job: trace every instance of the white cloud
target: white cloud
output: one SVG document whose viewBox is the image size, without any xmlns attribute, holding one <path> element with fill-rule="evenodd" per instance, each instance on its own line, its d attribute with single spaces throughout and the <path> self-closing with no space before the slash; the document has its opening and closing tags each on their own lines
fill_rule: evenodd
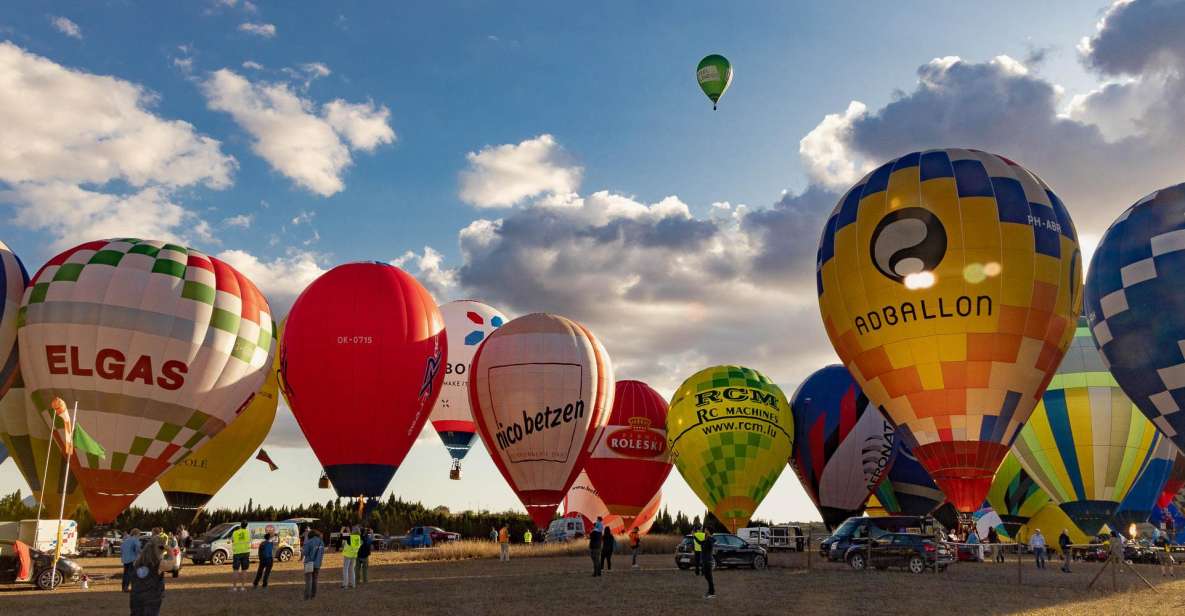
<svg viewBox="0 0 1185 616">
<path fill-rule="evenodd" d="M 63 34 L 71 38 L 82 39 L 82 35 L 80 27 L 74 21 L 62 16 L 52 16 L 51 21 L 52 26 Z"/>
<path fill-rule="evenodd" d="M 387 124 L 389 113 L 385 107 L 375 108 L 372 103 L 354 105 L 336 100 L 324 106 L 318 116 L 315 103 L 296 94 L 287 84 L 252 82 L 228 69 L 215 71 L 201 87 L 211 109 L 227 112 L 253 137 L 252 149 L 275 169 L 301 186 L 319 195 L 330 196 L 344 189 L 342 174 L 352 162 L 350 150 L 343 138 L 357 149 L 369 151 L 381 144 L 393 142 L 395 135 Z"/>
<path fill-rule="evenodd" d="M 800 140 L 799 151 L 807 166 L 807 173 L 811 179 L 830 186 L 849 185 L 857 180 L 868 171 L 868 162 L 854 160 L 846 145 L 845 133 L 850 127 L 852 123 L 865 115 L 867 106 L 858 101 L 852 101 L 845 112 L 841 114 L 828 114 L 816 127 Z"/>
<path fill-rule="evenodd" d="M 309 211 L 301 211 L 296 216 L 291 219 L 290 224 L 294 225 L 309 224 L 315 216 L 315 212 Z"/>
<path fill-rule="evenodd" d="M 224 218 L 222 222 L 222 226 L 230 228 L 243 229 L 249 229 L 253 221 L 253 215 L 247 214 L 239 214 L 231 217 Z"/>
<path fill-rule="evenodd" d="M 275 24 L 265 23 L 256 23 L 246 22 L 238 25 L 238 30 L 250 34 L 260 36 L 266 38 L 274 38 L 277 32 Z"/>
<path fill-rule="evenodd" d="M 255 61 L 247 60 L 242 63 L 242 68 L 250 70 L 261 70 L 265 67 L 263 65 Z"/>
<path fill-rule="evenodd" d="M 399 257 L 394 259 L 390 263 L 411 273 L 419 280 L 432 295 L 439 305 L 450 299 L 457 286 L 457 270 L 445 267 L 443 256 L 430 246 L 425 246 L 422 254 L 417 255 L 414 251 L 408 251 Z"/>
<path fill-rule="evenodd" d="M 298 295 L 314 280 L 326 271 L 320 264 L 320 256 L 310 251 L 290 250 L 287 255 L 270 260 L 264 260 L 245 251 L 236 249 L 219 252 L 216 256 L 235 268 L 255 283 L 268 299 L 274 315 L 282 318 L 288 311 Z"/>
<path fill-rule="evenodd" d="M 328 76 L 332 73 L 328 66 L 323 63 L 317 62 L 300 64 L 297 68 L 285 67 L 280 71 L 296 82 L 300 82 L 301 91 L 307 91 L 314 80 Z"/>
<path fill-rule="evenodd" d="M 467 154 L 468 168 L 461 172 L 459 197 L 464 201 L 478 207 L 507 207 L 516 205 L 529 198 L 541 195 L 567 195 L 575 192 L 581 183 L 582 168 L 567 162 L 562 150 L 552 135 L 545 134 L 519 143 L 485 147 L 478 151 Z"/>
</svg>

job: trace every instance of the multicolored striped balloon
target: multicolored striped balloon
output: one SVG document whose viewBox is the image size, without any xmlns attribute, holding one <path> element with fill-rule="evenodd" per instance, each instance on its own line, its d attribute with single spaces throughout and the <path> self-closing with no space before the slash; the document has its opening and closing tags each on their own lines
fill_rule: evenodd
<svg viewBox="0 0 1185 616">
<path fill-rule="evenodd" d="M 20 259 L 0 240 L 0 399 L 18 377 L 19 357 L 17 340 L 18 314 L 23 294 L 28 281 L 28 275 Z"/>
<path fill-rule="evenodd" d="M 1002 526 L 1009 537 L 1015 538 L 1021 527 L 1050 503 L 1050 497 L 1024 469 L 1014 452 L 1010 452 L 1005 458 L 996 474 L 987 496 L 987 503 L 1000 517 Z"/>
</svg>

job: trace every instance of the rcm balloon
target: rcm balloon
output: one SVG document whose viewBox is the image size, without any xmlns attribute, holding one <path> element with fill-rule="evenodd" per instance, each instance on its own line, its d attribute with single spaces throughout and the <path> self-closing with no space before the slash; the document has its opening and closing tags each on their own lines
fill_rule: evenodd
<svg viewBox="0 0 1185 616">
<path fill-rule="evenodd" d="M 20 259 L 0 240 L 0 398 L 4 397 L 5 393 L 18 377 L 19 357 L 17 338 L 19 312 L 23 294 L 28 281 L 28 275 Z"/>
<path fill-rule="evenodd" d="M 1149 194 L 1124 211 L 1104 234 L 1093 256 L 1085 288 L 1086 309 L 1093 335 L 1119 385 L 1151 421 L 1181 449 L 1185 450 L 1185 391 L 1185 357 L 1180 343 L 1185 336 L 1185 184 L 1179 184 Z"/>
<path fill-rule="evenodd" d="M 476 431 L 468 396 L 468 384 L 472 359 L 477 349 L 489 334 L 505 323 L 505 317 L 495 309 L 483 303 L 471 300 L 457 300 L 443 305 L 440 309 L 449 337 L 448 361 L 440 394 L 430 415 L 430 421 L 443 442 L 453 461 L 450 479 L 460 479 L 460 461 L 466 456 L 476 436 Z"/>
<path fill-rule="evenodd" d="M 733 76 L 732 66 L 726 58 L 718 54 L 712 54 L 702 58 L 697 67 L 697 81 L 706 96 L 712 101 L 714 111 L 719 100 L 731 84 Z"/>
<path fill-rule="evenodd" d="M 318 277 L 297 299 L 285 320 L 281 349 L 280 385 L 298 423 L 339 497 L 380 497 L 423 427 L 441 389 L 447 358 L 447 340 L 442 316 L 428 291 L 410 275 L 387 263 L 361 262 L 341 265 Z"/>
<path fill-rule="evenodd" d="M 109 524 L 136 496 L 173 465 L 197 449 L 232 421 L 262 384 L 272 360 L 272 323 L 266 299 L 249 279 L 223 261 L 172 243 L 131 239 L 113 239 L 85 243 L 53 257 L 34 277 L 24 296 L 20 334 L 22 374 L 33 401 L 48 426 L 52 420 L 51 400 L 60 396 L 71 409 L 78 403 L 77 425 L 86 430 L 106 451 L 106 458 L 79 453 L 72 462 L 95 520 Z"/>
<path fill-rule="evenodd" d="M 218 434 L 184 460 L 171 468 L 158 480 L 167 504 L 174 510 L 198 510 L 203 508 L 255 453 L 270 431 L 275 418 L 279 397 L 276 371 L 279 367 L 279 352 L 273 354 L 274 361 L 260 390 L 253 396 L 243 412 Z"/>
<path fill-rule="evenodd" d="M 1140 524 L 1147 522 L 1163 489 L 1172 467 L 1174 456 L 1178 454 L 1176 447 L 1166 438 L 1161 437 L 1157 445 L 1149 454 L 1134 483 L 1108 522 L 1112 528 L 1126 530 L 1131 523 Z"/>
<path fill-rule="evenodd" d="M 867 398 L 843 366 L 831 365 L 816 371 L 801 384 L 791 400 L 795 435 L 794 450 L 790 463 L 820 513 L 827 528 L 833 529 L 847 519 L 861 514 L 871 494 L 886 476 L 894 451 L 896 429 Z"/>
<path fill-rule="evenodd" d="M 667 447 L 666 423 L 667 403 L 655 390 L 640 381 L 623 380 L 616 383 L 612 410 L 602 438 L 586 464 L 585 470 L 611 513 L 632 518 L 638 515 L 660 490 L 671 470 Z"/>
<path fill-rule="evenodd" d="M 1072 337 L 1081 299 L 1081 257 L 1074 227 L 1063 204 L 1039 178 L 1007 158 L 974 150 L 946 149 L 911 153 L 882 165 L 862 179 L 842 197 L 824 227 L 818 254 L 818 293 L 825 328 L 839 356 L 865 392 L 899 426 L 917 458 L 958 510 L 969 515 L 980 507 L 999 464 L 1052 377 Z"/>
<path fill-rule="evenodd" d="M 57 516 L 61 503 L 61 496 L 64 490 L 66 501 L 63 515 L 69 517 L 85 502 L 83 493 L 74 474 L 66 478 L 67 460 L 55 441 L 51 444 L 51 436 L 49 428 L 27 395 L 27 391 L 18 371 L 16 380 L 6 395 L 0 398 L 0 440 L 8 449 L 18 470 L 29 487 L 34 499 L 42 502 L 46 511 L 52 512 L 51 517 Z"/>
<path fill-rule="evenodd" d="M 1082 318 L 1071 346 L 1036 409 L 1014 443 L 1012 452 L 1027 472 L 1084 532 L 1094 535 L 1112 517 L 1133 486 L 1159 438 L 1156 429 L 1136 408 L 1115 382 L 1096 347 Z"/>
<path fill-rule="evenodd" d="M 731 532 L 745 525 L 784 469 L 791 454 L 795 435 L 793 420 L 788 401 L 780 388 L 761 373 L 745 367 L 722 365 L 701 370 L 683 382 L 673 396 L 667 418 L 667 436 L 673 462 L 687 483 L 701 500 Z"/>
<path fill-rule="evenodd" d="M 523 503 L 538 528 L 546 528 L 567 491 L 582 470 L 600 437 L 613 404 L 613 369 L 608 355 L 593 333 L 578 322 L 557 315 L 537 313 L 516 318 L 492 333 L 478 350 L 471 364 L 470 401 L 480 436 L 501 473 Z"/>
</svg>

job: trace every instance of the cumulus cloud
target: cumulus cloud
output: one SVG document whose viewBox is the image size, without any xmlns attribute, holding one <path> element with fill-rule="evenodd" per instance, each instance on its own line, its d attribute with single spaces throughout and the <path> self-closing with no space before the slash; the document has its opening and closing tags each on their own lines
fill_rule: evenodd
<svg viewBox="0 0 1185 616">
<path fill-rule="evenodd" d="M 269 260 L 263 259 L 244 250 L 233 249 L 219 252 L 216 256 L 237 269 L 255 283 L 268 299 L 273 312 L 273 316 L 279 318 L 286 315 L 296 298 L 310 283 L 327 270 L 322 267 L 320 255 L 312 252 L 299 250 L 290 250 L 286 255 Z"/>
<path fill-rule="evenodd" d="M 478 207 L 507 207 L 516 205 L 529 198 L 541 195 L 565 196 L 576 191 L 581 181 L 582 167 L 571 164 L 552 135 L 545 134 L 519 143 L 485 147 L 478 151 L 467 154 L 468 166 L 460 175 L 460 199 Z"/>
<path fill-rule="evenodd" d="M 392 260 L 391 264 L 407 271 L 416 277 L 432 295 L 438 303 L 443 303 L 449 300 L 457 288 L 457 271 L 445 266 L 443 255 L 429 246 L 425 246 L 421 254 L 417 254 L 413 251 L 408 251 L 399 257 Z"/>
<path fill-rule="evenodd" d="M 157 97 L 140 86 L 121 79 L 69 69 L 5 41 L 0 44 L 0 183 L 5 187 L 0 197 L 15 207 L 15 223 L 51 233 L 56 247 L 99 236 L 132 235 L 181 241 L 208 237 L 208 224 L 178 204 L 173 195 L 180 188 L 197 186 L 219 189 L 229 186 L 236 161 L 222 152 L 219 141 L 200 134 L 187 122 L 165 119 L 152 112 Z"/>
<path fill-rule="evenodd" d="M 265 23 L 256 23 L 246 22 L 238 25 L 238 30 L 250 34 L 266 38 L 272 38 L 276 36 L 277 30 L 275 24 Z"/>
<path fill-rule="evenodd" d="M 50 20 L 53 27 L 63 34 L 71 38 L 82 39 L 82 35 L 80 27 L 74 22 L 66 17 L 58 16 L 53 16 Z"/>
<path fill-rule="evenodd" d="M 376 107 L 373 103 L 351 104 L 337 99 L 318 109 L 315 103 L 296 94 L 286 83 L 253 82 L 228 69 L 215 71 L 201 86 L 210 109 L 229 113 L 236 122 L 253 137 L 252 150 L 275 169 L 302 187 L 322 196 L 330 196 L 344 189 L 343 173 L 352 162 L 350 147 L 367 151 L 394 141 L 395 135 L 388 123 L 389 111 L 385 106 Z"/>
</svg>

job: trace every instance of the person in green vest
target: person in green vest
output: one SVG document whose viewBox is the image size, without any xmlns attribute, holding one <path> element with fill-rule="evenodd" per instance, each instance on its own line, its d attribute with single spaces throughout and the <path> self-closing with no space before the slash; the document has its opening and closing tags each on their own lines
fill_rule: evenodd
<svg viewBox="0 0 1185 616">
<path fill-rule="evenodd" d="M 530 530 L 528 529 L 524 532 L 523 539 L 524 543 L 528 546 L 532 545 L 533 536 Z"/>
<path fill-rule="evenodd" d="M 233 574 L 232 591 L 246 591 L 246 577 L 250 564 L 250 556 L 251 540 L 250 533 L 247 528 L 248 522 L 242 521 L 239 527 L 232 532 L 232 549 L 233 553 L 232 568 Z"/>
<path fill-rule="evenodd" d="M 343 567 L 342 588 L 356 588 L 356 579 L 355 566 L 361 543 L 361 537 L 359 532 L 359 528 L 356 524 L 350 531 L 348 538 L 343 537 L 342 542 Z"/>
<path fill-rule="evenodd" d="M 706 534 L 703 529 L 703 528 L 697 525 L 693 531 L 693 542 L 694 556 L 693 560 L 695 573 L 697 576 L 701 574 L 701 555 L 702 545 L 706 538 Z"/>
</svg>

